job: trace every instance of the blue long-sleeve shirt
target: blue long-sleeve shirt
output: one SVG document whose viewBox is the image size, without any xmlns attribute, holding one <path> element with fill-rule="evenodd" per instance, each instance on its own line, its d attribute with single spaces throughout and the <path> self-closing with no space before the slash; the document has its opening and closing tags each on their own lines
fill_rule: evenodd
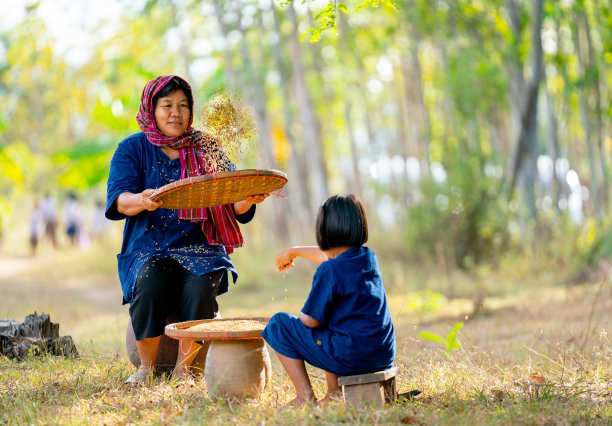
<svg viewBox="0 0 612 426">
<path fill-rule="evenodd" d="M 181 164 L 179 159 L 171 159 L 160 149 L 149 142 L 143 132 L 129 136 L 119 144 L 112 158 L 107 186 L 106 218 L 113 220 L 126 220 L 121 251 L 117 256 L 119 277 L 123 294 L 123 303 L 131 303 L 136 280 L 144 263 L 152 257 L 172 257 L 192 273 L 200 275 L 223 269 L 231 273 L 234 284 L 238 278 L 237 272 L 223 246 L 208 244 L 200 225 L 191 221 L 178 219 L 178 210 L 159 208 L 154 211 L 144 211 L 131 217 L 118 212 L 116 202 L 119 195 L 125 192 L 139 193 L 148 188 L 158 188 L 180 179 Z M 255 215 L 255 204 L 243 215 L 236 215 L 237 222 L 248 223 Z M 228 272 L 222 279 L 218 295 L 228 291 Z"/>
</svg>

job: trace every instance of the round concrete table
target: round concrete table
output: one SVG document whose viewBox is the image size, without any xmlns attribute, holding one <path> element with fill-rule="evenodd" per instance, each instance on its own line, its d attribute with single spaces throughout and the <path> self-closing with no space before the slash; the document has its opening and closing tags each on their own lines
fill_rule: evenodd
<svg viewBox="0 0 612 426">
<path fill-rule="evenodd" d="M 165 334 L 173 339 L 182 340 L 191 340 L 205 342 L 210 342 L 206 356 L 204 371 L 204 378 L 209 395 L 242 399 L 246 397 L 258 397 L 263 391 L 271 376 L 271 366 L 270 357 L 259 329 L 229 331 L 227 330 L 219 331 L 189 330 L 194 326 L 205 322 L 241 320 L 252 320 L 266 323 L 268 318 L 259 317 L 255 318 L 234 318 L 199 320 L 170 324 L 165 327 Z"/>
</svg>

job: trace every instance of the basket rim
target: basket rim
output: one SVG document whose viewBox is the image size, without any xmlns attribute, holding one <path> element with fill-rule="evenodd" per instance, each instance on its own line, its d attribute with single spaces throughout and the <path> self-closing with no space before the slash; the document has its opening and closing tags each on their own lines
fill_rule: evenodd
<svg viewBox="0 0 612 426">
<path fill-rule="evenodd" d="M 225 180 L 246 177 L 272 177 L 287 182 L 288 178 L 286 173 L 278 170 L 270 169 L 245 169 L 243 170 L 237 170 L 206 174 L 182 179 L 170 183 L 156 189 L 150 197 L 154 201 L 158 199 L 163 195 L 170 193 L 180 188 L 209 181 Z"/>
<path fill-rule="evenodd" d="M 250 339 L 261 339 L 261 332 L 264 330 L 248 330 L 224 331 L 187 330 L 191 327 L 203 323 L 223 321 L 242 320 L 252 320 L 267 323 L 270 317 L 234 317 L 230 318 L 219 318 L 194 320 L 168 324 L 165 328 L 164 332 L 168 337 L 180 340 L 196 340 L 200 341 L 207 340 L 227 340 Z"/>
<path fill-rule="evenodd" d="M 206 174 L 177 180 L 155 189 L 149 197 L 152 201 L 163 201 L 165 205 L 161 207 L 173 209 L 208 207 L 236 202 L 249 196 L 266 192 L 274 193 L 278 191 L 277 196 L 288 181 L 287 174 L 281 171 L 270 169 L 245 169 Z M 224 192 L 218 192 L 222 187 Z"/>
</svg>

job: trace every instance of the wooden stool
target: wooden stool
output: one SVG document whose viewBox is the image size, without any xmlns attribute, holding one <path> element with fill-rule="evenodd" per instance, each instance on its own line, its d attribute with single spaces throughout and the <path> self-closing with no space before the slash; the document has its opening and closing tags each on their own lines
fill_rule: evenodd
<svg viewBox="0 0 612 426">
<path fill-rule="evenodd" d="M 355 407 L 360 407 L 365 403 L 380 408 L 384 407 L 388 403 L 394 403 L 396 398 L 396 382 L 395 378 L 399 373 L 399 367 L 393 367 L 387 370 L 359 375 L 344 376 L 338 378 L 338 383 L 342 388 L 345 401 L 349 404 Z"/>
</svg>

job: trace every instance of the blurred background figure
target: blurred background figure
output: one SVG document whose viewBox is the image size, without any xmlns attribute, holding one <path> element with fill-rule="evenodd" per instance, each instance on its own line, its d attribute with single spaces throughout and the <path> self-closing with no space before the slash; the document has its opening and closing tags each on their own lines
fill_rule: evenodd
<svg viewBox="0 0 612 426">
<path fill-rule="evenodd" d="M 51 243 L 53 248 L 57 247 L 56 229 L 57 227 L 57 204 L 55 199 L 50 193 L 46 193 L 44 198 L 41 204 L 42 218 L 44 226 L 44 232 L 45 238 L 49 239 Z"/>
<path fill-rule="evenodd" d="M 82 207 L 75 194 L 71 192 L 64 204 L 64 216 L 66 228 L 66 234 L 70 245 L 75 246 L 79 241 L 83 220 L 83 216 Z"/>
<path fill-rule="evenodd" d="M 103 239 L 108 231 L 108 221 L 105 216 L 105 205 L 103 201 L 97 200 L 93 209 L 91 219 L 91 233 L 92 239 Z"/>
<path fill-rule="evenodd" d="M 30 238 L 29 240 L 30 244 L 30 248 L 32 256 L 36 255 L 37 248 L 41 233 L 41 229 L 43 224 L 43 213 L 39 202 L 36 200 L 30 213 Z"/>
</svg>

